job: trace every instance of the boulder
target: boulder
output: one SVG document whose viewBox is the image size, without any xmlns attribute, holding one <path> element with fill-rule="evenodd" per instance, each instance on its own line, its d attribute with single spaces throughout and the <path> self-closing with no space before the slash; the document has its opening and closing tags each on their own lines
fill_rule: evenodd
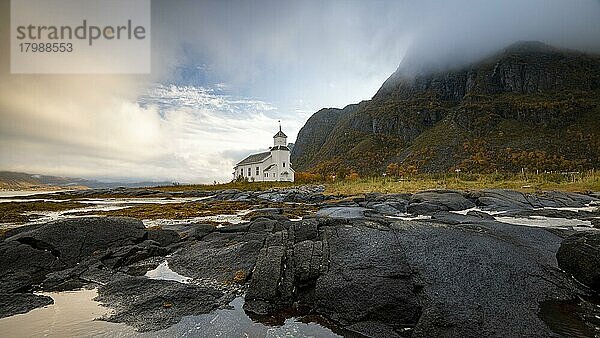
<svg viewBox="0 0 600 338">
<path fill-rule="evenodd" d="M 576 233 L 566 238 L 561 244 L 556 256 L 560 268 L 571 274 L 579 281 L 597 291 L 600 291 L 600 232 L 596 231 L 585 231 Z"/>
</svg>

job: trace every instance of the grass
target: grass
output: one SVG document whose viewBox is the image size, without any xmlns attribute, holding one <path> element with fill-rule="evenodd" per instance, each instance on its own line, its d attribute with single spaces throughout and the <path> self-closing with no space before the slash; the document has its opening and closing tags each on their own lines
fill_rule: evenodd
<svg viewBox="0 0 600 338">
<path fill-rule="evenodd" d="M 401 178 L 385 177 L 361 179 L 353 181 L 338 181 L 326 185 L 326 195 L 354 195 L 372 192 L 391 193 L 410 193 L 424 190 L 439 189 L 473 190 L 490 189 L 510 189 L 525 192 L 533 192 L 543 190 L 552 190 L 574 192 L 585 192 L 600 191 L 600 173 L 591 171 L 586 173 L 568 174 L 472 174 L 441 174 L 419 175 Z"/>
<path fill-rule="evenodd" d="M 389 193 L 410 193 L 424 190 L 439 189 L 473 190 L 490 189 L 511 189 L 526 192 L 533 192 L 541 190 L 551 190 L 575 192 L 585 192 L 600 191 L 600 172 L 591 170 L 586 172 L 562 174 L 558 173 L 527 173 L 523 174 L 507 173 L 477 174 L 461 173 L 419 174 L 406 177 L 380 177 L 360 178 L 356 180 L 345 180 L 314 182 L 258 182 L 254 183 L 246 182 L 234 182 L 225 184 L 207 185 L 189 185 L 160 187 L 152 189 L 168 191 L 212 190 L 233 189 L 259 191 L 275 188 L 283 188 L 311 184 L 322 184 L 326 187 L 325 195 L 354 195 L 372 192 Z"/>
<path fill-rule="evenodd" d="M 262 191 L 274 188 L 282 188 L 302 185 L 302 184 L 291 182 L 228 182 L 230 183 L 214 184 L 204 184 L 161 186 L 150 188 L 153 190 L 168 192 L 189 191 L 195 191 L 199 190 L 206 191 L 211 191 L 229 189 L 237 189 L 243 191 Z"/>
</svg>

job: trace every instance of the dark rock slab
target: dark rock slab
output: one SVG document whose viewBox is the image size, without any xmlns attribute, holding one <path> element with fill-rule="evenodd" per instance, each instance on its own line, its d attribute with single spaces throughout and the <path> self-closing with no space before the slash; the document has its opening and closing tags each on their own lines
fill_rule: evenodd
<svg viewBox="0 0 600 338">
<path fill-rule="evenodd" d="M 165 247 L 177 243 L 181 241 L 181 239 L 177 231 L 165 229 L 148 229 L 147 232 L 147 239 L 158 243 L 159 246 Z"/>
<path fill-rule="evenodd" d="M 104 264 L 106 268 L 118 268 L 149 257 L 169 254 L 180 239 L 176 231 L 166 230 L 146 230 L 141 221 L 131 218 L 109 217 L 85 217 L 51 222 L 32 227 L 27 227 L 0 243 L 0 253 L 3 258 L 0 262 L 0 292 L 26 292 L 32 285 L 44 282 L 41 286 L 56 290 L 61 290 L 80 287 L 83 283 L 78 278 L 86 269 L 95 264 Z M 53 275 L 46 280 L 48 273 Z M 148 240 L 148 236 L 157 240 Z"/>
<path fill-rule="evenodd" d="M 571 278 L 557 269 L 554 253 L 558 248 L 561 238 L 543 229 L 514 226 L 491 221 L 449 227 L 428 222 L 399 221 L 391 225 L 397 233 L 398 245 L 415 275 L 414 279 L 420 281 L 422 286 L 419 293 L 423 312 L 412 333 L 412 337 L 512 337 L 516 336 L 545 337 L 553 334 L 538 316 L 538 309 L 540 302 L 553 299 L 574 299 L 583 291 Z"/>
<path fill-rule="evenodd" d="M 13 315 L 26 313 L 34 309 L 53 304 L 54 302 L 52 298 L 47 296 L 31 294 L 32 293 L 23 293 L 1 294 L 0 292 L 0 318 L 8 317 Z"/>
<path fill-rule="evenodd" d="M 252 232 L 230 233 L 214 232 L 205 236 L 202 240 L 180 249 L 177 254 L 168 258 L 169 266 L 175 271 L 183 275 L 197 279 L 210 279 L 222 282 L 231 282 L 237 273 L 242 273 L 247 276 L 251 274 L 267 233 L 265 232 Z"/>
<path fill-rule="evenodd" d="M 365 218 L 364 212 L 368 209 L 362 207 L 350 206 L 340 206 L 338 207 L 329 207 L 318 210 L 316 214 L 317 217 L 333 218 L 344 219 L 348 219 Z"/>
<path fill-rule="evenodd" d="M 600 231 L 586 231 L 573 234 L 565 239 L 562 243 L 557 253 L 558 264 L 560 268 L 571 274 L 579 281 L 597 291 L 600 291 Z"/>
<path fill-rule="evenodd" d="M 17 241 L 31 246 L 39 250 L 50 252 L 62 262 L 66 267 L 72 267 L 85 257 L 90 257 L 96 252 L 109 248 L 135 244 L 143 241 L 146 234 L 145 228 L 142 222 L 133 218 L 115 217 L 88 217 L 84 218 L 68 219 L 47 223 L 42 226 L 26 232 L 10 237 L 5 241 Z"/>
<path fill-rule="evenodd" d="M 462 193 L 453 191 L 442 191 L 438 192 L 427 192 L 417 193 L 413 195 L 407 208 L 407 212 L 414 214 L 425 215 L 429 215 L 438 211 L 459 211 L 475 207 L 475 203 L 465 197 Z"/>
<path fill-rule="evenodd" d="M 498 211 L 531 209 L 534 207 L 523 193 L 511 190 L 506 190 L 499 189 L 495 190 L 484 190 L 478 193 L 479 196 L 476 201 L 476 204 L 485 210 L 493 210 Z"/>
<path fill-rule="evenodd" d="M 326 228 L 324 236 L 329 249 L 329 267 L 316 281 L 314 299 L 316 311 L 340 324 L 345 326 L 368 322 L 377 322 L 378 326 L 401 330 L 415 325 L 420 315 L 421 309 L 418 298 L 414 292 L 415 287 L 411 277 L 411 270 L 403 254 L 399 249 L 397 238 L 392 232 L 359 226 Z"/>
<path fill-rule="evenodd" d="M 111 308 L 114 312 L 101 319 L 111 322 L 125 323 L 142 332 L 160 330 L 168 327 L 179 322 L 183 316 L 205 314 L 229 303 L 234 297 L 213 288 L 181 283 L 174 281 L 148 279 L 144 277 L 127 277 L 112 281 L 98 288 L 99 295 L 96 300 Z"/>
<path fill-rule="evenodd" d="M 487 221 L 492 221 L 495 219 L 489 215 L 484 213 L 473 215 L 474 214 L 469 215 L 469 214 L 466 215 L 454 213 L 446 211 L 440 211 L 435 213 L 431 217 L 432 221 L 441 223 L 454 225 L 459 224 L 466 224 L 479 223 Z M 482 216 L 486 214 L 488 216 Z"/>
</svg>

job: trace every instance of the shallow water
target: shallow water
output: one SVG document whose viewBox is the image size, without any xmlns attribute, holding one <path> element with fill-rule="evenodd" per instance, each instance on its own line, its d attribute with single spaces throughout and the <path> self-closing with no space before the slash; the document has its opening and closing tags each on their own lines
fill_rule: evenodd
<svg viewBox="0 0 600 338">
<path fill-rule="evenodd" d="M 54 298 L 54 304 L 41 308 L 35 309 L 27 313 L 0 319 L 0 331 L 2 336 L 9 337 L 64 337 L 85 336 L 89 337 L 114 335 L 114 333 L 135 334 L 134 330 L 124 324 L 118 324 L 101 321 L 94 321 L 94 319 L 108 313 L 109 310 L 93 300 L 97 295 L 97 289 L 84 290 L 62 292 L 38 293 Z"/>
<path fill-rule="evenodd" d="M 189 283 L 192 278 L 183 276 L 170 269 L 168 265 L 168 261 L 165 261 L 158 265 L 155 269 L 147 271 L 145 276 L 151 279 L 166 280 L 171 280 L 176 281 L 182 283 Z"/>
<path fill-rule="evenodd" d="M 555 300 L 551 301 L 547 301 L 540 304 L 539 316 L 548 326 L 551 330 L 558 334 L 568 337 L 600 337 L 600 305 L 592 303 L 590 301 L 582 299 L 583 300 L 563 301 Z"/>
<path fill-rule="evenodd" d="M 28 313 L 0 319 L 0 332 L 2 336 L 11 337 L 73 337 L 77 336 L 94 337 L 212 337 L 341 337 L 327 328 L 315 323 L 305 323 L 293 318 L 289 318 L 280 326 L 268 326 L 250 319 L 243 310 L 244 298 L 240 297 L 235 298 L 229 305 L 230 309 L 220 309 L 204 315 L 183 317 L 180 322 L 166 329 L 153 332 L 136 332 L 133 328 L 121 323 L 111 323 L 95 319 L 107 314 L 109 310 L 93 300 L 97 295 L 97 289 L 51 293 L 39 293 L 52 297 L 56 303 L 46 307 L 33 310 Z"/>
<path fill-rule="evenodd" d="M 535 227 L 552 228 L 572 228 L 575 230 L 588 230 L 595 229 L 591 227 L 591 221 L 581 220 L 576 219 L 556 218 L 540 216 L 522 217 L 500 217 L 496 216 L 496 220 L 505 223 Z"/>
</svg>

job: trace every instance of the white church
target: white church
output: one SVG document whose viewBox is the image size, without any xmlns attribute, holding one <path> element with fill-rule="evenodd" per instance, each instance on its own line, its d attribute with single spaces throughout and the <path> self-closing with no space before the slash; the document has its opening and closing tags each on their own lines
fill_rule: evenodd
<svg viewBox="0 0 600 338">
<path fill-rule="evenodd" d="M 242 178 L 252 182 L 269 181 L 288 181 L 293 182 L 295 173 L 291 166 L 290 159 L 290 150 L 287 145 L 287 137 L 282 131 L 280 126 L 278 131 L 274 136 L 274 145 L 269 151 L 250 155 L 238 163 L 234 168 L 233 179 Z"/>
</svg>

